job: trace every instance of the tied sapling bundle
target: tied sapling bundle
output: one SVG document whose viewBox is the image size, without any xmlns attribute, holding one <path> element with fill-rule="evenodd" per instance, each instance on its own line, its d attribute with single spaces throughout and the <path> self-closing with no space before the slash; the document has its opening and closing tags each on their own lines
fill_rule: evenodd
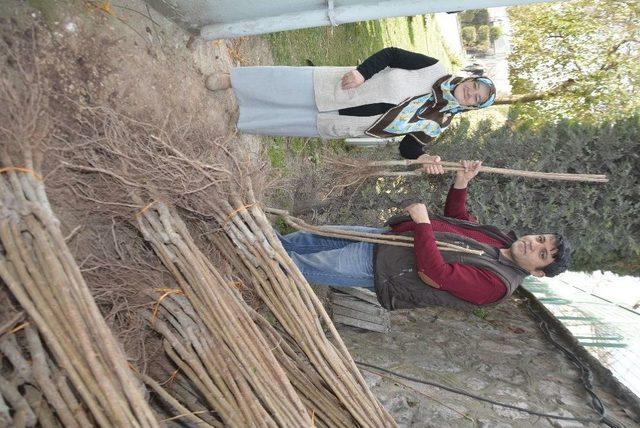
<svg viewBox="0 0 640 428">
<path fill-rule="evenodd" d="M 149 317 L 150 325 L 164 336 L 165 351 L 185 374 L 194 373 L 191 379 L 226 426 L 307 426 L 312 424 L 310 416 L 272 352 L 271 348 L 252 320 L 245 304 L 230 281 L 226 280 L 198 247 L 175 210 L 160 202 L 156 202 L 137 216 L 138 226 L 145 238 L 177 281 L 180 289 L 173 290 L 185 295 L 189 303 L 175 300 L 178 304 L 170 305 L 168 300 L 160 300 L 163 305 L 165 322 L 159 321 L 155 315 Z M 181 325 L 177 332 L 188 332 L 180 339 L 169 329 L 172 319 Z M 191 317 L 185 316 L 179 304 L 187 305 Z M 154 388 L 153 382 L 146 382 Z"/>
<path fill-rule="evenodd" d="M 21 92 L 4 80 L 0 80 L 0 97 L 3 107 L 0 111 L 0 279 L 29 317 L 50 351 L 52 361 L 63 372 L 87 411 L 86 415 L 71 409 L 76 406 L 69 401 L 62 402 L 55 392 L 44 390 L 44 397 L 59 414 L 60 420 L 67 426 L 85 426 L 90 416 L 92 425 L 107 427 L 113 426 L 154 427 L 160 426 L 144 396 L 142 383 L 132 377 L 127 359 L 99 310 L 62 233 L 61 227 L 47 196 L 41 171 L 43 156 L 40 145 L 49 133 L 42 111 L 41 92 L 36 82 L 29 86 L 29 90 Z M 26 407 L 28 402 L 12 393 L 15 413 L 25 425 L 35 424 L 36 414 Z M 46 377 L 45 364 L 39 358 L 39 346 L 35 337 L 32 342 L 34 376 Z M 2 389 L 7 392 L 11 389 L 2 382 Z"/>
</svg>

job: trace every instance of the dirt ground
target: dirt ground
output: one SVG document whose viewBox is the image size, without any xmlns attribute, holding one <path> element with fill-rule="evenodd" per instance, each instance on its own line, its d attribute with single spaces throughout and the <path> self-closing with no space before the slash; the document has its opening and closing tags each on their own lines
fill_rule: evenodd
<svg viewBox="0 0 640 428">
<path fill-rule="evenodd" d="M 0 16 L 5 48 L 11 49 L 17 39 L 28 44 L 38 32 L 36 51 L 41 68 L 51 84 L 59 105 L 53 106 L 60 120 L 66 103 L 79 103 L 89 105 L 108 105 L 125 114 L 142 119 L 159 120 L 168 115 L 183 116 L 185 121 L 199 120 L 207 123 L 216 135 L 227 136 L 233 133 L 237 110 L 231 90 L 213 94 L 205 89 L 203 83 L 206 75 L 213 72 L 228 72 L 231 67 L 243 64 L 271 64 L 272 60 L 266 42 L 258 38 L 246 38 L 230 41 L 206 42 L 194 36 L 149 8 L 141 1 L 121 1 L 116 5 L 109 2 L 46 2 L 46 6 L 39 9 L 25 6 L 23 2 L 9 1 L 0 6 Z M 259 146 L 258 138 L 241 136 L 240 140 L 255 153 Z"/>
</svg>

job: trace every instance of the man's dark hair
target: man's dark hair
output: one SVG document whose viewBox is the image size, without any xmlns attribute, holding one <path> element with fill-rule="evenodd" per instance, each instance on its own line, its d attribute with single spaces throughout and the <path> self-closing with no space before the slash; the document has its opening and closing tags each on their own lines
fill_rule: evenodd
<svg viewBox="0 0 640 428">
<path fill-rule="evenodd" d="M 571 254 L 570 256 L 571 249 L 568 240 L 561 234 L 557 233 L 553 233 L 555 240 L 557 252 L 554 255 L 554 261 L 546 267 L 542 269 L 546 277 L 553 277 L 567 270 L 571 261 Z"/>
</svg>

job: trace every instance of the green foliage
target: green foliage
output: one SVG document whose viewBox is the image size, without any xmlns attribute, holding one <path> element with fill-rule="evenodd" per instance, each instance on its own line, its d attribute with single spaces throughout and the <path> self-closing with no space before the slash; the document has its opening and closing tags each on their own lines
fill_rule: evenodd
<svg viewBox="0 0 640 428">
<path fill-rule="evenodd" d="M 487 25 L 482 25 L 478 27 L 477 32 L 477 40 L 478 42 L 482 42 L 489 41 L 490 29 L 491 28 Z"/>
<path fill-rule="evenodd" d="M 485 52 L 489 50 L 490 45 L 489 38 L 489 26 L 483 25 L 478 27 L 468 26 L 462 28 L 461 36 L 465 46 L 467 49 L 477 51 L 475 52 L 481 51 Z"/>
<path fill-rule="evenodd" d="M 476 10 L 464 10 L 458 14 L 458 18 L 461 23 L 465 24 L 469 24 L 473 23 L 473 20 L 475 16 Z"/>
<path fill-rule="evenodd" d="M 490 29 L 489 38 L 491 42 L 493 42 L 499 38 L 500 38 L 503 33 L 502 27 L 498 26 L 491 26 Z"/>
<path fill-rule="evenodd" d="M 297 231 L 298 230 L 294 228 L 285 222 L 282 218 L 279 217 L 272 221 L 273 225 L 276 230 L 283 235 L 289 234 Z"/>
<path fill-rule="evenodd" d="M 461 32 L 461 36 L 464 42 L 468 45 L 474 45 L 476 41 L 477 37 L 477 33 L 475 27 L 471 26 L 465 26 L 467 27 L 463 27 Z"/>
<path fill-rule="evenodd" d="M 481 52 L 486 53 L 488 52 L 490 48 L 490 44 L 489 40 L 486 40 L 482 42 L 477 44 L 476 49 Z"/>
<path fill-rule="evenodd" d="M 474 24 L 479 25 L 488 24 L 489 22 L 489 14 L 487 9 L 478 9 L 480 10 L 476 10 L 476 14 L 474 20 Z"/>
<path fill-rule="evenodd" d="M 552 6 L 540 4 L 508 8 L 513 31 L 513 49 L 509 58 L 510 70 L 510 79 L 514 94 L 559 90 L 560 96 L 548 97 L 521 110 L 519 114 L 543 120 L 578 119 L 587 122 L 607 121 L 632 114 L 640 105 L 636 89 L 640 80 L 640 3 L 636 0 L 605 0 L 594 2 L 590 0 L 576 0 L 557 3 Z"/>
<path fill-rule="evenodd" d="M 466 10 L 462 12 L 458 15 L 459 19 L 462 24 L 475 26 L 489 24 L 489 15 L 487 9 L 477 9 L 475 10 Z"/>
<path fill-rule="evenodd" d="M 488 315 L 488 311 L 482 308 L 478 308 L 473 310 L 473 315 L 481 319 L 486 319 L 486 318 Z"/>
</svg>

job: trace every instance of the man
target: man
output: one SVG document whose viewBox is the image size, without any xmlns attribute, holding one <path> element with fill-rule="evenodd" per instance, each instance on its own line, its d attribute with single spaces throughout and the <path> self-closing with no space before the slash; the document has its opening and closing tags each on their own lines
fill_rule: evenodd
<svg viewBox="0 0 640 428">
<path fill-rule="evenodd" d="M 303 232 L 298 232 L 280 237 L 282 244 L 306 278 L 312 283 L 342 287 L 354 286 L 374 289 L 381 305 L 389 310 L 441 305 L 467 309 L 497 304 L 509 297 L 528 275 L 540 277 L 557 275 L 567 269 L 570 259 L 570 246 L 562 235 L 554 233 L 526 235 L 518 239 L 513 232 L 507 234 L 492 226 L 479 224 L 466 208 L 467 185 L 479 173 L 481 161 L 462 161 L 465 170 L 458 171 L 446 200 L 444 216 L 430 216 L 425 204 L 413 204 L 405 208 L 409 216 L 395 216 L 386 223 L 391 229 L 354 226 L 338 226 L 343 229 L 374 233 L 388 233 L 412 235 L 415 239 L 413 248 L 370 243 L 323 237 Z M 455 244 L 482 251 L 482 255 L 438 250 L 436 240 Z M 424 171 L 433 174 L 443 174 L 439 156 L 429 157 L 437 164 L 425 166 Z"/>
</svg>

